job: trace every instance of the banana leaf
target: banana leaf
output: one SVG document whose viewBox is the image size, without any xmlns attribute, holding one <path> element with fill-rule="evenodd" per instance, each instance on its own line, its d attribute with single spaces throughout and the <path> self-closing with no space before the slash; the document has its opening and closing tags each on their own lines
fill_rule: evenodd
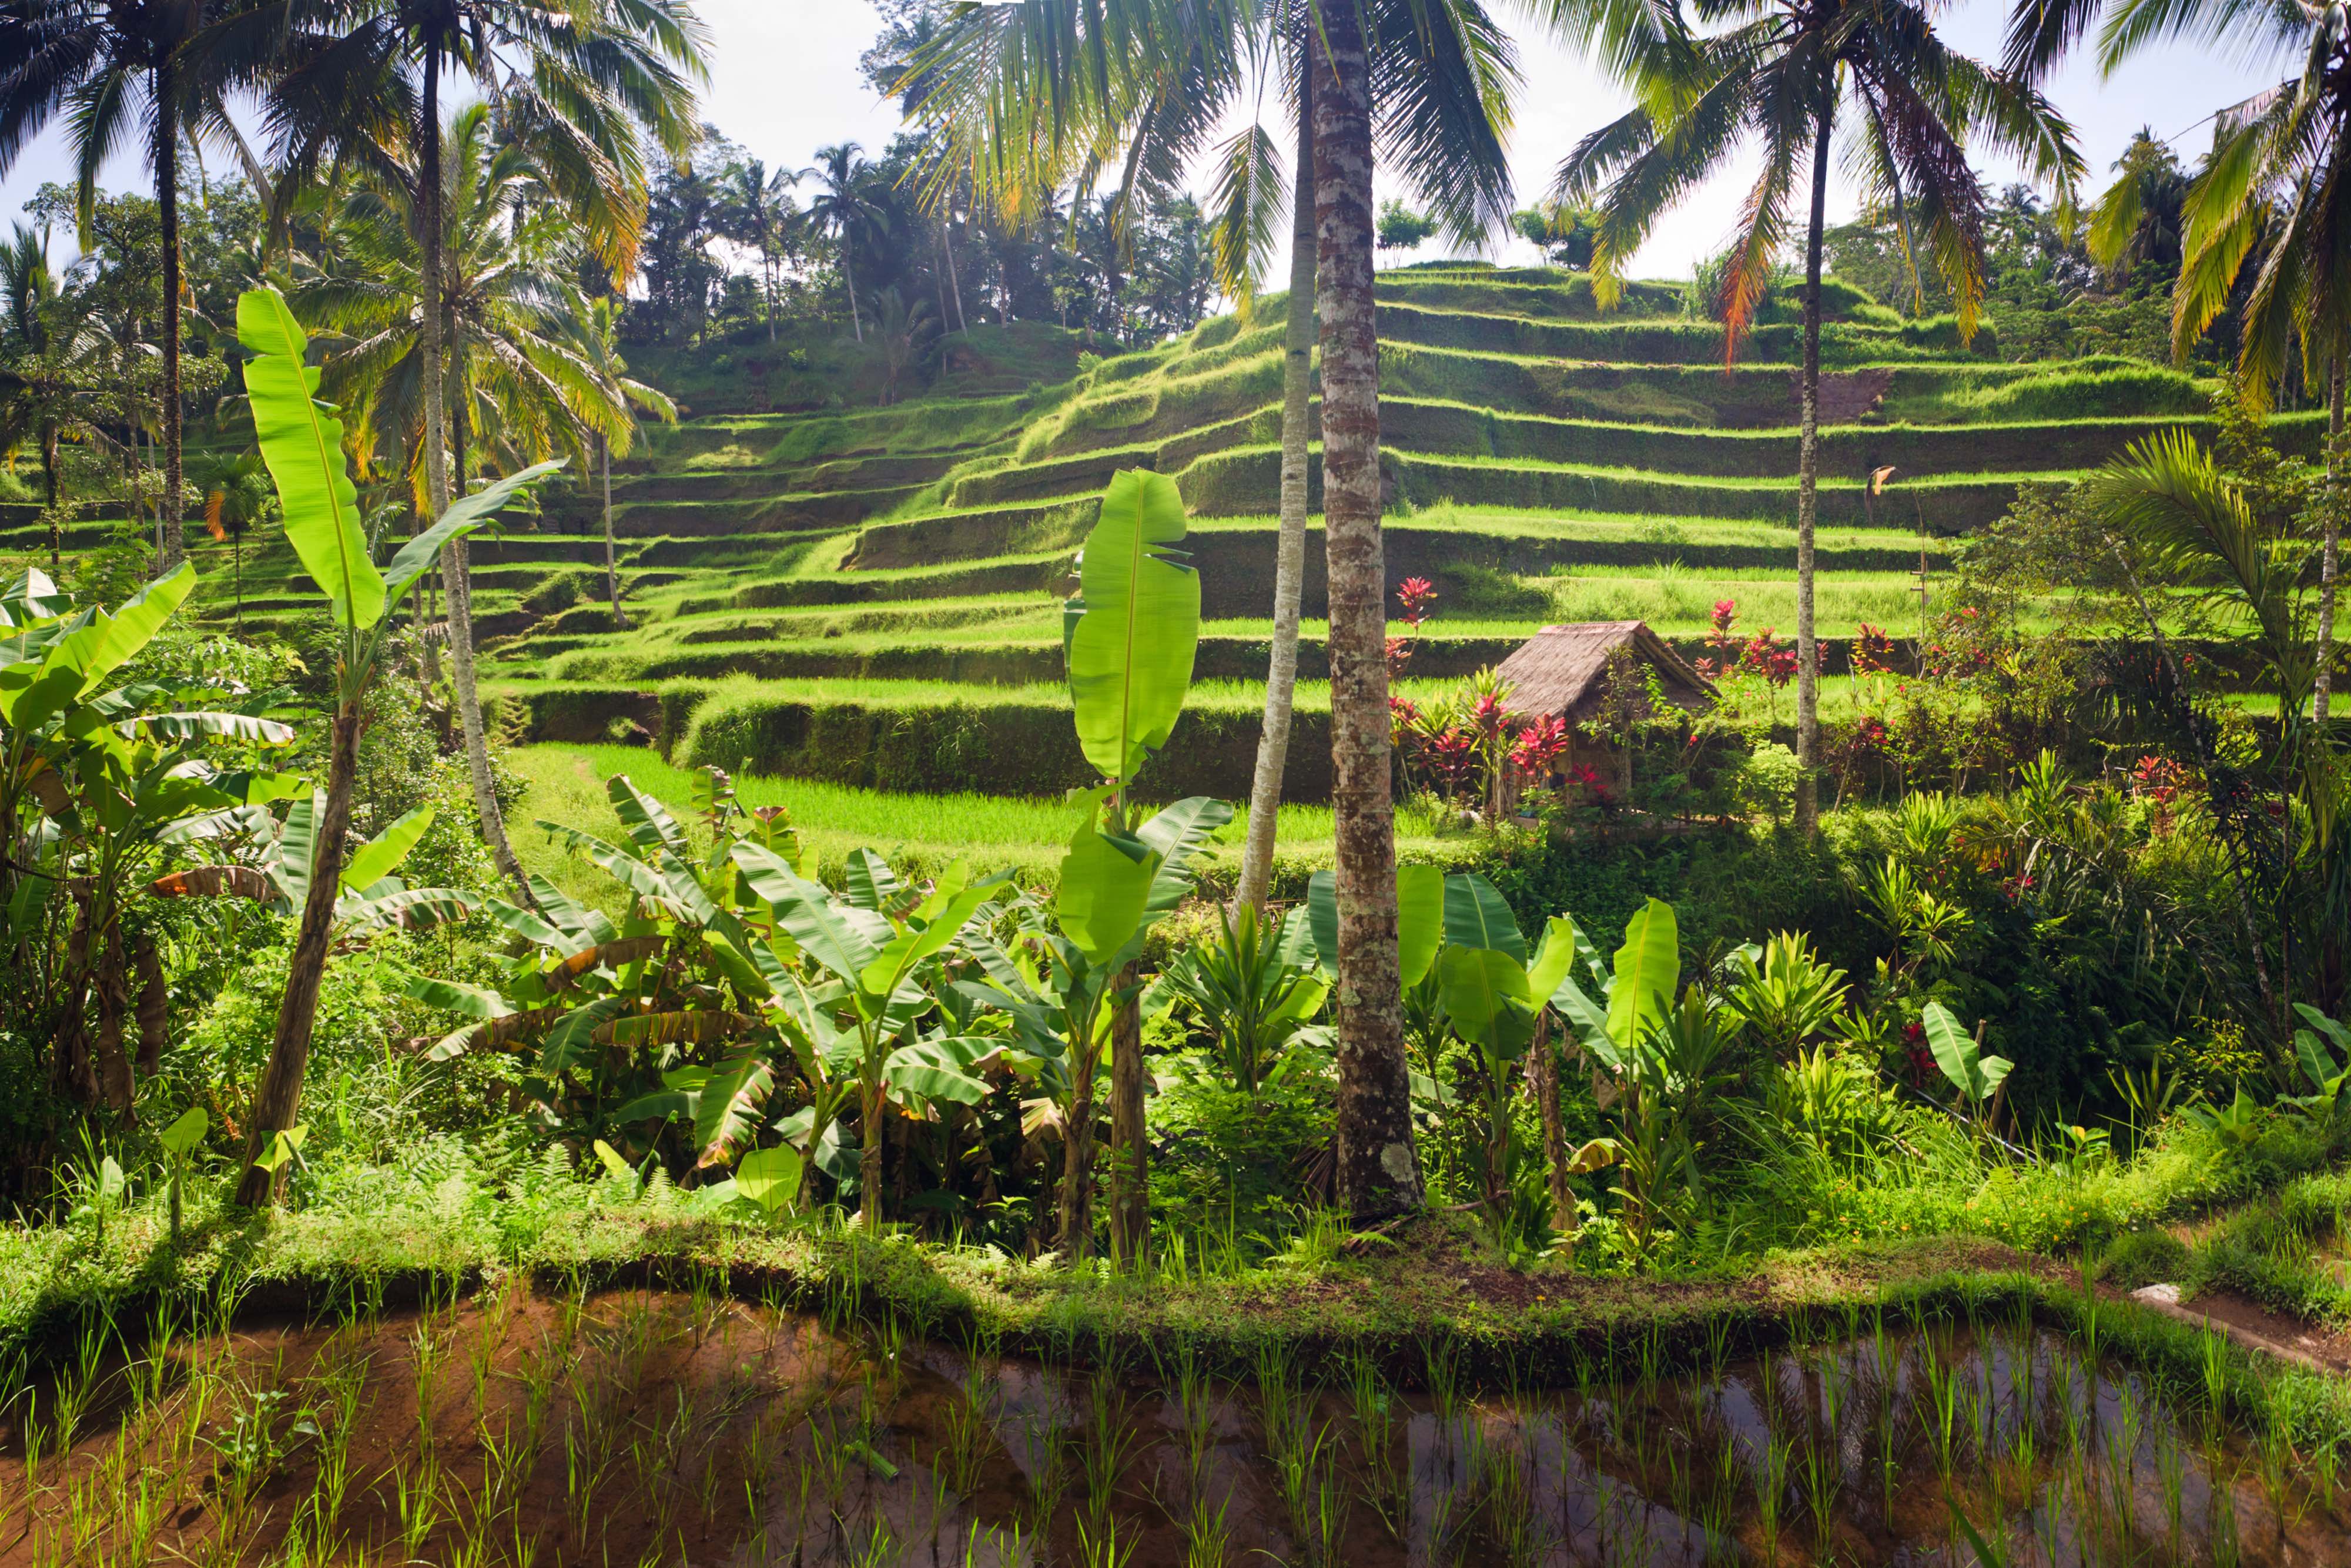
<svg viewBox="0 0 2351 1568">
<path fill-rule="evenodd" d="M 1079 593 L 1068 604 L 1066 655 L 1080 745 L 1088 762 L 1105 779 L 1132 779 L 1146 755 L 1165 745 L 1182 709 L 1191 681 L 1200 619 L 1200 584 L 1197 573 L 1166 550 L 1186 535 L 1183 501 L 1172 478 L 1148 471 L 1126 470 L 1113 476 L 1081 558 Z"/>
</svg>

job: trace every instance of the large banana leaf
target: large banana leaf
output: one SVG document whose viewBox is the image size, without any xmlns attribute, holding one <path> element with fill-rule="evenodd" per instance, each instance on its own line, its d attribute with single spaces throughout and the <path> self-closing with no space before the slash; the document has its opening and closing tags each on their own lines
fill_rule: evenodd
<svg viewBox="0 0 2351 1568">
<path fill-rule="evenodd" d="M 372 563 L 343 448 L 342 423 L 313 398 L 319 371 L 304 363 L 308 338 L 281 295 L 266 287 L 245 291 L 236 307 L 239 341 L 251 356 L 244 373 L 259 444 L 279 496 L 287 536 L 308 572 L 327 594 L 336 623 L 350 629 L 371 626 L 381 618 L 386 601 L 386 583 Z"/>
<path fill-rule="evenodd" d="M 1679 957 L 1677 918 L 1671 906 L 1651 897 L 1628 923 L 1625 942 L 1615 956 L 1614 983 L 1609 993 L 1606 1031 L 1619 1047 L 1632 1047 L 1645 1029 L 1666 1015 L 1678 975 Z"/>
<path fill-rule="evenodd" d="M 1397 872 L 1397 892 L 1400 980 L 1405 989 L 1416 986 L 1429 972 L 1446 936 L 1444 915 L 1447 880 L 1440 867 L 1426 864 L 1399 865 Z"/>
<path fill-rule="evenodd" d="M 861 970 L 856 982 L 861 992 L 879 1004 L 887 1003 L 919 963 L 946 948 L 982 905 L 997 895 L 997 883 L 964 887 L 945 899 L 935 895 L 921 911 L 928 923 L 918 928 L 910 925 L 894 936 Z"/>
<path fill-rule="evenodd" d="M 1055 914 L 1061 928 L 1093 965 L 1108 966 L 1141 927 L 1161 858 L 1137 839 L 1102 834 L 1090 821 L 1080 827 L 1061 863 L 1060 886 L 1055 896 Z"/>
<path fill-rule="evenodd" d="M 1104 496 L 1098 521 L 1081 553 L 1079 595 L 1071 601 L 1066 653 L 1078 734 L 1086 760 L 1105 779 L 1131 779 L 1148 753 L 1165 745 L 1181 711 L 1192 675 L 1200 612 L 1200 583 L 1196 571 L 1172 559 L 1164 549 L 1186 538 L 1183 501 L 1172 478 L 1147 471 L 1127 470 L 1115 475 Z"/>
<path fill-rule="evenodd" d="M 341 886 L 354 892 L 363 891 L 398 868 L 429 828 L 434 817 L 434 808 L 429 804 L 413 809 L 352 853 L 341 873 Z"/>
<path fill-rule="evenodd" d="M 1448 946 L 1439 957 L 1438 967 L 1447 1015 L 1458 1033 L 1494 1057 L 1509 1061 L 1521 1053 L 1532 1037 L 1536 1002 L 1530 991 L 1526 971 L 1518 961 L 1499 950 Z"/>
<path fill-rule="evenodd" d="M 1402 865 L 1397 868 L 1397 908 L 1399 969 L 1402 986 L 1409 989 L 1428 975 L 1448 935 L 1446 921 L 1447 879 L 1438 866 Z M 1305 914 L 1318 967 L 1327 974 L 1336 974 L 1338 954 L 1335 872 L 1316 871 L 1310 879 Z"/>
<path fill-rule="evenodd" d="M 1527 958 L 1526 941 L 1506 900 L 1484 876 L 1472 873 L 1446 876 L 1444 884 L 1443 913 L 1445 941 L 1448 946 L 1484 948 L 1505 953 L 1523 967 Z"/>
<path fill-rule="evenodd" d="M 1174 911 L 1188 894 L 1195 883 L 1186 863 L 1214 833 L 1230 822 L 1234 814 L 1229 803 L 1205 797 L 1189 797 L 1173 803 L 1139 826 L 1134 836 L 1162 857 L 1147 903 L 1147 913 L 1155 916 Z"/>
</svg>

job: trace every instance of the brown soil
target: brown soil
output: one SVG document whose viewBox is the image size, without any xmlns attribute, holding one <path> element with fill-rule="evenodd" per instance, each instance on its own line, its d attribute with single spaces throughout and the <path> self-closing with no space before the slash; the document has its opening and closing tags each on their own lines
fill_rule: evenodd
<svg viewBox="0 0 2351 1568">
<path fill-rule="evenodd" d="M 2318 1370 L 2339 1375 L 2351 1374 L 2351 1335 L 2310 1324 L 2299 1317 L 2274 1311 L 2233 1291 L 2215 1289 L 2173 1305 L 2137 1299 L 2183 1321 L 2206 1323 L 2219 1328 L 2241 1345 Z"/>
</svg>

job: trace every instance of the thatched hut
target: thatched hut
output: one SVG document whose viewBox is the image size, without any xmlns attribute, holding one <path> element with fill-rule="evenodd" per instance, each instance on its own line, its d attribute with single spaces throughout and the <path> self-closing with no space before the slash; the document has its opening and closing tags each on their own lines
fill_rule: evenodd
<svg viewBox="0 0 2351 1568">
<path fill-rule="evenodd" d="M 1607 674 L 1614 662 L 1623 656 L 1656 673 L 1655 691 L 1668 705 L 1694 713 L 1709 709 L 1719 697 L 1714 686 L 1643 622 L 1626 621 L 1545 626 L 1498 666 L 1496 674 L 1513 685 L 1508 706 L 1515 713 L 1533 717 L 1563 717 L 1575 738 L 1573 747 L 1558 766 L 1562 776 L 1579 755 L 1595 764 L 1604 757 L 1629 774 L 1629 756 L 1618 756 L 1616 747 L 1595 742 L 1585 727 L 1606 724 Z"/>
</svg>

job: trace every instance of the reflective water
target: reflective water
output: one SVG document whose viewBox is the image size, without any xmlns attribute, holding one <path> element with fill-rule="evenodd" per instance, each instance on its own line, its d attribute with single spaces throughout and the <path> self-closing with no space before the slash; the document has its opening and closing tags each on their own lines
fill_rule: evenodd
<svg viewBox="0 0 2351 1568">
<path fill-rule="evenodd" d="M 1873 1333 L 1673 1375 L 1635 1352 L 1583 1361 L 1558 1385 L 1474 1393 L 1445 1354 L 1416 1352 L 1401 1382 L 1364 1358 L 1324 1363 L 1314 1376 L 1271 1357 L 1238 1377 L 1213 1375 L 1178 1345 L 1105 1371 L 1080 1372 L 692 1295 L 625 1292 L 552 1300 L 513 1289 L 434 1311 L 355 1315 L 344 1323 L 130 1334 L 83 1348 L 38 1394 L 0 1397 L 0 1568 L 84 1563 L 785 1565 L 851 1564 L 1322 1565 L 2167 1564 L 2351 1566 L 2351 1499 L 2337 1491 L 2334 1458 L 2256 1441 L 2206 1416 L 2196 1389 L 2167 1391 L 2025 1322 Z"/>
</svg>

